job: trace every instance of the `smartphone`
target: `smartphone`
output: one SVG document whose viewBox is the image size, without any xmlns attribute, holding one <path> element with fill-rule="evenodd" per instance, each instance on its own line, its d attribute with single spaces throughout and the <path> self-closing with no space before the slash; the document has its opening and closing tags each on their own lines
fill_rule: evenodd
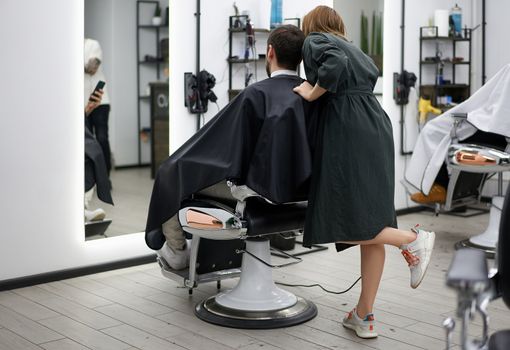
<svg viewBox="0 0 510 350">
<path fill-rule="evenodd" d="M 98 91 L 104 88 L 105 84 L 105 82 L 101 80 L 99 80 L 94 90 L 91 95 L 94 95 L 96 91 Z"/>
</svg>

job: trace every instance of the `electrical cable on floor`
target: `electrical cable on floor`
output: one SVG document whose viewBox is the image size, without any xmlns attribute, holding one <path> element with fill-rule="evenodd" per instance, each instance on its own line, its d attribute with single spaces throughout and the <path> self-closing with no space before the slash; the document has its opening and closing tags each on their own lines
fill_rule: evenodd
<svg viewBox="0 0 510 350">
<path fill-rule="evenodd" d="M 322 289 L 324 291 L 331 294 L 335 294 L 337 295 L 346 293 L 352 289 L 361 279 L 361 275 L 350 287 L 345 290 L 341 291 L 332 291 L 325 288 L 322 285 L 318 284 L 305 285 L 299 284 L 290 284 L 279 282 L 275 282 L 276 284 L 289 287 L 318 287 Z"/>
</svg>

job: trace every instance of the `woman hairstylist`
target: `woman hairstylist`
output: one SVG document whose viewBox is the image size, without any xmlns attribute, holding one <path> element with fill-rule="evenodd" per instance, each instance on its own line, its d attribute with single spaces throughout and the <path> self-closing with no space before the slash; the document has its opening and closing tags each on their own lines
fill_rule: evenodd
<svg viewBox="0 0 510 350">
<path fill-rule="evenodd" d="M 360 245 L 362 289 L 357 305 L 343 320 L 344 326 L 355 331 L 358 336 L 364 338 L 377 337 L 373 313 L 373 306 L 381 278 L 385 259 L 385 243 L 400 248 L 411 270 L 411 287 L 415 288 L 421 283 L 430 260 L 435 238 L 435 233 L 414 228 L 410 231 L 397 229 L 394 201 L 394 148 L 391 122 L 373 94 L 373 89 L 378 77 L 378 71 L 372 60 L 358 48 L 346 40 L 343 20 L 335 10 L 326 6 L 318 6 L 303 18 L 303 31 L 307 36 L 303 48 L 303 58 L 308 81 L 293 89 L 306 100 L 313 101 L 321 97 L 322 111 L 319 117 L 321 128 L 317 149 L 314 158 L 314 168 L 305 229 L 305 245 L 320 243 L 337 243 L 337 250 L 341 251 L 353 245 Z"/>
</svg>

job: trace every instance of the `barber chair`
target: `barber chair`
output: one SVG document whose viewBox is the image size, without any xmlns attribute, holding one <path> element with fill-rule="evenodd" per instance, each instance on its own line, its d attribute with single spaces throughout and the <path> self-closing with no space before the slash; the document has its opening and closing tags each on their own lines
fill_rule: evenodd
<svg viewBox="0 0 510 350">
<path fill-rule="evenodd" d="M 489 272 L 485 255 L 482 251 L 469 248 L 462 248 L 456 252 L 447 274 L 447 285 L 457 291 L 458 300 L 456 314 L 461 320 L 461 349 L 466 350 L 482 349 L 495 350 L 510 349 L 510 329 L 496 332 L 489 337 L 488 332 L 489 317 L 487 311 L 489 302 L 500 297 L 510 309 L 510 205 L 509 199 L 510 195 L 510 188 L 507 192 L 502 211 L 501 220 L 499 226 L 499 238 L 496 259 L 496 266 L 497 270 Z M 468 334 L 469 323 L 477 312 L 481 316 L 483 323 L 483 333 L 481 339 L 469 339 Z M 446 349 L 450 349 L 455 322 L 452 318 L 447 318 L 443 324 L 446 330 L 447 340 Z"/>
<path fill-rule="evenodd" d="M 442 212 L 454 214 L 456 209 L 468 207 L 480 204 L 483 188 L 487 180 L 497 174 L 498 178 L 498 194 L 492 198 L 492 203 L 490 211 L 490 218 L 488 228 L 483 233 L 456 243 L 455 248 L 468 247 L 479 249 L 485 252 L 487 256 L 493 258 L 497 241 L 501 209 L 503 204 L 503 172 L 510 171 L 510 139 L 507 138 L 507 146 L 504 151 L 495 149 L 485 145 L 465 144 L 459 143 L 457 132 L 462 123 L 467 122 L 467 113 L 462 113 L 452 114 L 454 122 L 451 132 L 452 141 L 447 154 L 446 161 L 450 174 L 445 203 L 437 203 L 430 205 L 437 215 Z M 401 181 L 409 195 L 416 190 L 408 182 Z M 487 212 L 487 210 L 476 208 L 475 214 L 461 215 L 467 217 Z"/>
<path fill-rule="evenodd" d="M 457 243 L 455 247 L 470 247 L 482 250 L 490 257 L 494 257 L 498 234 L 498 230 L 503 202 L 503 172 L 510 170 L 510 140 L 507 139 L 508 144 L 505 151 L 497 150 L 483 145 L 463 144 L 458 143 L 457 131 L 461 124 L 467 121 L 467 114 L 453 114 L 454 126 L 451 133 L 452 141 L 448 151 L 447 162 L 451 172 L 446 201 L 443 207 L 444 210 L 450 210 L 462 206 L 478 203 L 481 197 L 483 187 L 487 179 L 496 174 L 498 175 L 498 194 L 492 198 L 489 224 L 485 232 Z"/>
<path fill-rule="evenodd" d="M 190 294 L 199 283 L 217 281 L 219 290 L 221 279 L 240 277 L 239 281 L 234 288 L 205 299 L 195 306 L 195 314 L 201 319 L 207 322 L 228 327 L 252 329 L 268 329 L 286 327 L 306 322 L 316 316 L 318 308 L 311 302 L 276 286 L 272 277 L 272 269 L 298 263 L 302 260 L 279 250 L 279 253 L 288 256 L 293 261 L 278 265 L 271 264 L 270 243 L 270 236 L 277 234 L 301 234 L 304 225 L 307 202 L 300 202 L 275 205 L 246 186 L 238 186 L 228 181 L 234 202 L 225 201 L 197 195 L 192 199 L 183 203 L 178 215 L 183 230 L 192 236 L 189 270 L 179 271 L 172 271 L 161 258 L 157 258 L 164 275 L 174 280 L 184 279 L 184 285 L 189 288 Z M 222 249 L 221 253 L 214 249 Z"/>
</svg>

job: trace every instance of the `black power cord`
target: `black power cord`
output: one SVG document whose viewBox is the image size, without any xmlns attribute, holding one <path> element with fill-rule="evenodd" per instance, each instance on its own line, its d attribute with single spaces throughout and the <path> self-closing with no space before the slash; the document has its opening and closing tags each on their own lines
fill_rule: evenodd
<svg viewBox="0 0 510 350">
<path fill-rule="evenodd" d="M 275 282 L 276 284 L 284 286 L 293 287 L 318 287 L 322 289 L 324 291 L 328 293 L 335 294 L 340 295 L 338 294 L 343 294 L 349 291 L 361 280 L 361 275 L 350 287 L 345 290 L 341 291 L 332 291 L 325 288 L 322 285 L 318 284 L 305 285 L 299 284 L 290 284 L 279 282 Z"/>
</svg>

